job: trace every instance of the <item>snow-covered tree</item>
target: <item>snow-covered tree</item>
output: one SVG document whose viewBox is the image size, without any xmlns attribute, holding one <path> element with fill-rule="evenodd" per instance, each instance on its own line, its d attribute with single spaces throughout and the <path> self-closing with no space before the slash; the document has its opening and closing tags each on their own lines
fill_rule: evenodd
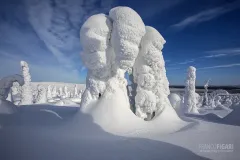
<svg viewBox="0 0 240 160">
<path fill-rule="evenodd" d="M 141 92 L 144 92 L 139 87 L 144 89 L 148 91 L 148 97 L 151 97 L 152 102 L 151 109 L 148 109 L 149 113 L 147 114 L 152 116 L 153 112 L 159 113 L 167 106 L 171 106 L 168 98 L 169 92 L 170 94 L 169 88 L 169 84 L 166 75 L 165 64 L 162 53 L 162 48 L 165 43 L 164 39 L 158 31 L 152 27 L 146 26 L 146 33 L 142 39 L 141 44 L 141 49 L 139 54 L 136 60 L 133 68 L 134 74 L 134 81 L 138 84 L 137 94 L 135 99 L 136 107 L 138 107 L 139 99 L 141 103 L 141 99 L 136 97 L 143 97 Z M 142 110 L 144 113 L 147 110 Z M 145 86 L 142 85 L 146 82 Z M 143 106 L 144 109 L 147 106 Z"/>
<path fill-rule="evenodd" d="M 63 95 L 63 91 L 62 87 L 59 87 L 58 93 L 58 97 L 62 97 Z"/>
<path fill-rule="evenodd" d="M 87 19 L 87 20 L 83 25 L 80 32 L 80 40 L 83 48 L 82 57 L 84 61 L 85 65 L 88 69 L 88 73 L 87 77 L 86 88 L 82 96 L 81 106 L 85 106 L 89 102 L 94 99 L 98 99 L 102 95 L 106 97 L 113 92 L 117 88 L 121 88 L 127 96 L 126 84 L 128 83 L 124 77 L 124 74 L 128 68 L 132 68 L 139 51 L 139 47 L 141 39 L 145 33 L 145 26 L 140 17 L 135 11 L 130 8 L 126 7 L 117 7 L 110 10 L 109 16 L 102 14 L 94 15 Z"/>
<path fill-rule="evenodd" d="M 74 97 L 78 97 L 79 95 L 77 85 L 75 85 L 74 88 Z"/>
<path fill-rule="evenodd" d="M 22 73 L 24 80 L 24 85 L 22 87 L 22 98 L 20 104 L 23 105 L 28 104 L 32 104 L 33 102 L 33 96 L 31 84 L 31 76 L 29 72 L 29 67 L 27 63 L 28 62 L 22 61 L 21 61 Z"/>
<path fill-rule="evenodd" d="M 47 101 L 47 92 L 45 87 L 40 85 L 38 85 L 37 89 L 38 87 L 38 95 L 36 100 L 36 104 L 46 103 Z"/>
<path fill-rule="evenodd" d="M 52 89 L 51 85 L 48 85 L 47 90 L 47 99 L 52 99 Z"/>
<path fill-rule="evenodd" d="M 203 105 L 209 105 L 208 92 L 208 88 L 210 79 L 205 83 L 204 87 L 205 91 L 204 89 L 204 96 Z"/>
<path fill-rule="evenodd" d="M 198 113 L 198 110 L 196 104 L 196 98 L 195 89 L 196 73 L 196 68 L 192 66 L 191 65 L 188 69 L 187 77 L 185 83 L 185 93 L 184 98 L 185 112 L 190 113 Z"/>
<path fill-rule="evenodd" d="M 68 87 L 66 86 L 64 86 L 63 93 L 65 98 L 68 97 L 69 97 Z"/>
<path fill-rule="evenodd" d="M 52 96 L 53 98 L 57 97 L 57 89 L 55 85 L 52 90 Z"/>
</svg>

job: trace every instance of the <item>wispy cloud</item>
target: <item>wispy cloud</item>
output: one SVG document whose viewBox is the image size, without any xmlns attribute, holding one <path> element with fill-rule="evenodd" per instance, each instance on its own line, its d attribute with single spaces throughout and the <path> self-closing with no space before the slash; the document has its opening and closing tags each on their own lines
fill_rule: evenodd
<svg viewBox="0 0 240 160">
<path fill-rule="evenodd" d="M 206 67 L 198 68 L 198 70 L 210 69 L 223 68 L 237 67 L 240 66 L 240 63 L 234 63 L 236 64 L 231 64 L 221 65 Z"/>
<path fill-rule="evenodd" d="M 175 67 L 177 68 L 171 67 L 173 68 L 168 68 L 165 70 L 178 70 L 182 68 L 179 68 Z"/>
<path fill-rule="evenodd" d="M 236 56 L 240 55 L 240 48 L 232 48 L 228 49 L 224 49 L 218 50 L 206 51 L 205 53 L 211 54 L 210 55 L 204 56 L 200 58 L 216 58 L 230 56 Z"/>
<path fill-rule="evenodd" d="M 240 7 L 240 5 L 239 1 L 234 1 L 236 2 L 226 4 L 226 5 L 202 11 L 194 15 L 188 17 L 184 19 L 178 23 L 171 26 L 171 28 L 173 28 L 179 30 L 183 29 L 187 27 L 199 24 L 204 22 L 209 21 L 220 16 L 236 9 Z"/>
<path fill-rule="evenodd" d="M 189 60 L 185 60 L 185 61 L 171 64 L 168 65 L 170 66 L 183 65 L 195 62 L 195 59 L 191 59 Z"/>
<path fill-rule="evenodd" d="M 59 62 L 67 68 L 75 69 L 79 65 L 75 63 L 74 58 L 79 55 L 80 49 L 81 51 L 79 36 L 80 27 L 88 17 L 92 15 L 97 13 L 109 11 L 113 3 L 113 0 L 103 2 L 103 0 L 95 0 L 89 1 L 81 0 L 61 1 L 39 0 L 31 1 L 33 0 L 25 0 L 25 4 L 27 9 L 28 19 L 34 30 L 38 36 L 44 43 L 51 53 L 57 58 Z"/>
</svg>

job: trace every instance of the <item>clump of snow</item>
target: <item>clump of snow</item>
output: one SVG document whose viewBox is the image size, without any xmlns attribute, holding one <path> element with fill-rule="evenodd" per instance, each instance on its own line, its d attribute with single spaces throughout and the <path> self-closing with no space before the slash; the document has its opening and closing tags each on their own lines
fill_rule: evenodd
<svg viewBox="0 0 240 160">
<path fill-rule="evenodd" d="M 196 104 L 196 98 L 195 89 L 196 73 L 196 68 L 192 66 L 191 65 L 188 69 L 187 77 L 185 83 L 185 89 L 184 102 L 186 113 L 196 113 L 194 114 L 198 113 L 197 107 Z"/>
<path fill-rule="evenodd" d="M 28 62 L 22 61 L 20 63 L 22 68 L 22 72 L 24 80 L 24 85 L 22 87 L 22 96 L 20 104 L 23 105 L 29 104 L 33 104 L 33 96 L 31 84 L 31 76 L 29 71 L 29 67 L 27 63 Z"/>
<path fill-rule="evenodd" d="M 145 33 L 145 26 L 141 18 L 135 11 L 128 7 L 117 7 L 110 10 L 109 15 L 111 18 L 113 22 L 113 30 L 111 36 L 111 41 L 116 57 L 115 61 L 116 65 L 116 69 L 121 69 L 126 70 L 129 68 L 133 67 L 134 63 L 135 60 L 139 52 L 139 47 L 141 40 Z"/>
</svg>

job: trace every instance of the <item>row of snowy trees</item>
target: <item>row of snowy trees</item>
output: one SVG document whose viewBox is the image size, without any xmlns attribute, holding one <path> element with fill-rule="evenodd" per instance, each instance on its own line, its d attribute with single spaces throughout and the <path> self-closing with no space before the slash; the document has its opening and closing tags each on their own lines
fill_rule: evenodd
<svg viewBox="0 0 240 160">
<path fill-rule="evenodd" d="M 8 98 L 7 100 L 11 101 L 16 105 L 27 105 L 35 103 L 44 103 L 48 102 L 48 100 L 56 98 L 81 98 L 82 93 L 83 91 L 78 88 L 76 84 L 74 87 L 74 89 L 71 93 L 67 86 L 61 87 L 58 88 L 58 91 L 56 86 L 51 87 L 53 86 L 49 85 L 46 89 L 43 85 L 38 85 L 36 90 L 34 93 L 34 89 L 31 83 L 31 76 L 29 71 L 29 67 L 27 63 L 28 62 L 22 61 L 20 63 L 21 65 L 23 78 L 24 80 L 24 85 L 20 86 L 18 82 L 14 82 L 9 92 Z"/>
</svg>

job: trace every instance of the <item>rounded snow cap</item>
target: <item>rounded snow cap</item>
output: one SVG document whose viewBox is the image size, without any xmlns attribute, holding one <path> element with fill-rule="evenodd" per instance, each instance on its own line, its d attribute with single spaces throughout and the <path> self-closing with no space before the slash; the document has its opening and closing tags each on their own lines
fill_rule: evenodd
<svg viewBox="0 0 240 160">
<path fill-rule="evenodd" d="M 112 29 L 112 23 L 106 14 L 97 14 L 88 18 L 82 26 L 80 32 L 80 42 L 82 46 L 84 51 L 88 53 L 93 53 L 99 51 L 105 51 L 109 44 L 110 34 L 110 33 Z"/>
<path fill-rule="evenodd" d="M 197 71 L 196 70 L 196 68 L 192 66 L 189 66 L 188 71 L 193 72 Z"/>
<path fill-rule="evenodd" d="M 163 46 L 166 42 L 162 35 L 154 28 L 150 26 L 146 26 L 145 29 L 146 29 L 146 33 L 143 38 L 141 42 L 141 46 L 146 46 L 150 44 L 148 43 L 153 43 L 153 44 L 157 49 L 162 50 L 163 48 Z"/>
</svg>

